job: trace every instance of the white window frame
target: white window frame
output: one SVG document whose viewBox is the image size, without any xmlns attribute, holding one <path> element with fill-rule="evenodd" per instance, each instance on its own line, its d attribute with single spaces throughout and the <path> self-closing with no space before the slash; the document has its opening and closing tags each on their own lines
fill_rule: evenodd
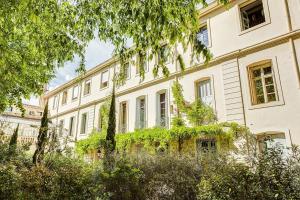
<svg viewBox="0 0 300 200">
<path fill-rule="evenodd" d="M 140 129 L 141 125 L 140 126 L 141 120 L 140 120 L 141 118 L 141 108 L 140 104 L 141 100 L 144 100 L 144 127 L 141 128 L 147 128 L 147 99 L 145 95 L 144 95 L 142 96 L 141 96 L 137 98 L 136 99 L 136 118 L 135 122 L 136 120 L 135 127 L 138 129 Z"/>
<path fill-rule="evenodd" d="M 169 116 L 168 107 L 169 105 L 168 98 L 169 100 L 168 96 L 168 92 L 165 88 L 164 90 L 161 90 L 156 93 L 156 111 L 157 109 L 156 114 L 156 126 L 168 128 L 169 126 Z M 161 114 L 161 108 L 160 95 L 162 94 L 165 93 L 165 126 L 161 126 L 162 121 Z"/>
<path fill-rule="evenodd" d="M 75 116 L 71 116 L 69 122 L 69 129 L 68 134 L 69 136 L 73 136 L 74 134 L 73 135 L 75 124 Z"/>
<path fill-rule="evenodd" d="M 55 95 L 53 98 L 53 108 L 52 106 L 53 110 L 57 108 L 58 106 L 58 95 Z"/>
<path fill-rule="evenodd" d="M 77 85 L 73 87 L 72 90 L 72 100 L 77 100 L 78 99 L 79 91 L 79 85 Z M 77 88 L 77 93 L 75 97 L 75 92 Z"/>
<path fill-rule="evenodd" d="M 81 116 L 80 133 L 81 135 L 85 135 L 87 133 L 88 119 L 88 113 L 86 112 L 84 113 L 82 113 Z M 85 124 L 83 124 L 83 118 L 84 114 L 86 117 Z M 85 125 L 84 129 L 84 133 L 83 131 L 83 127 L 81 126 Z"/>
<path fill-rule="evenodd" d="M 89 79 L 85 81 L 84 84 L 84 88 L 83 95 L 86 96 L 90 94 L 91 94 L 92 84 L 92 83 L 91 79 Z M 89 83 L 89 90 L 86 94 L 86 88 Z"/>
<path fill-rule="evenodd" d="M 65 105 L 67 102 L 68 94 L 68 90 L 66 90 L 62 92 L 62 105 Z"/>
<path fill-rule="evenodd" d="M 100 75 L 101 76 L 100 79 L 100 89 L 104 89 L 109 87 L 109 77 L 110 73 L 109 75 L 109 69 L 105 69 L 107 70 L 102 71 Z M 103 84 L 103 76 L 106 72 L 107 74 L 107 84 L 105 87 Z"/>
</svg>

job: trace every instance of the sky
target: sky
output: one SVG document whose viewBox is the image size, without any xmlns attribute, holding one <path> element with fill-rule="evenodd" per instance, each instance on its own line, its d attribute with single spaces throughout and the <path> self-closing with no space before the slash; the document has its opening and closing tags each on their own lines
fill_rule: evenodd
<svg viewBox="0 0 300 200">
<path fill-rule="evenodd" d="M 110 58 L 111 58 L 113 50 L 113 45 L 110 43 L 108 43 L 101 41 L 97 38 L 97 39 L 92 40 L 89 44 L 86 49 L 85 59 L 86 61 L 85 65 L 87 70 L 90 69 L 103 62 Z M 75 61 L 65 63 L 64 67 L 60 68 L 56 71 L 56 77 L 51 81 L 50 82 L 48 86 L 49 90 L 52 90 L 57 87 L 67 82 L 76 76 L 76 72 L 75 71 L 79 64 L 79 60 L 77 56 L 74 60 Z M 39 101 L 37 97 L 31 97 L 33 98 L 27 100 L 25 99 L 24 98 L 23 103 L 35 105 L 39 105 Z"/>
</svg>

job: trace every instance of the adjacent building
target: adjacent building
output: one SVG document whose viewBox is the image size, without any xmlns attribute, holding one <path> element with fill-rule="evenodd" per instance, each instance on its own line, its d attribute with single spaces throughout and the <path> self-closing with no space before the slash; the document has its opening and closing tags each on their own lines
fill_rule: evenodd
<svg viewBox="0 0 300 200">
<path fill-rule="evenodd" d="M 18 141 L 23 144 L 30 143 L 34 146 L 37 140 L 39 128 L 41 123 L 41 119 L 43 114 L 43 110 L 44 109 L 39 106 L 30 105 L 24 104 L 23 107 L 25 111 L 24 115 L 22 117 L 22 112 L 19 108 L 15 107 L 10 107 L 5 110 L 0 116 L 0 136 L 9 139 L 18 125 L 19 125 L 18 137 Z"/>
<path fill-rule="evenodd" d="M 228 6 L 223 6 L 214 1 L 204 8 L 200 9 L 200 19 L 202 26 L 196 38 L 207 46 L 214 56 L 207 66 L 202 59 L 193 59 L 191 48 L 184 51 L 180 44 L 174 50 L 174 56 L 165 57 L 170 73 L 169 78 L 161 75 L 154 77 L 152 71 L 155 64 L 162 55 L 144 62 L 145 72 L 145 79 L 141 81 L 136 63 L 141 59 L 136 56 L 132 57 L 132 61 L 128 63 L 126 83 L 116 89 L 116 101 L 117 131 L 121 133 L 131 131 L 138 128 L 144 128 L 157 126 L 170 127 L 171 120 L 176 112 L 171 90 L 172 83 L 177 79 L 183 86 L 183 93 L 186 100 L 191 102 L 199 98 L 214 109 L 219 121 L 237 122 L 248 127 L 262 141 L 268 136 L 281 145 L 289 147 L 293 144 L 300 144 L 300 70 L 299 66 L 300 58 L 300 0 L 232 0 Z M 74 79 L 45 94 L 44 98 L 49 101 L 49 109 L 52 122 L 67 130 L 67 135 L 75 140 L 86 138 L 94 129 L 101 130 L 100 108 L 112 92 L 112 77 L 119 68 L 121 63 L 114 57 L 88 71 L 83 77 Z M 180 52 L 187 67 L 185 71 L 181 71 L 176 57 Z"/>
</svg>

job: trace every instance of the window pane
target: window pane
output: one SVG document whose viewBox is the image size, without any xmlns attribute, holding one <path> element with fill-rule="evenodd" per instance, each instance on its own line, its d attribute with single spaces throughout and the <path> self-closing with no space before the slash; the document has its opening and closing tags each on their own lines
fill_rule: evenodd
<svg viewBox="0 0 300 200">
<path fill-rule="evenodd" d="M 261 70 L 259 69 L 255 69 L 257 70 L 253 70 L 253 77 L 256 78 L 261 76 Z"/>
<path fill-rule="evenodd" d="M 271 67 L 267 67 L 263 69 L 265 75 L 273 73 L 272 72 L 272 68 Z"/>
<path fill-rule="evenodd" d="M 257 96 L 257 104 L 264 103 L 265 103 L 264 96 L 263 95 L 261 96 Z"/>
<path fill-rule="evenodd" d="M 271 93 L 273 94 L 269 94 L 267 95 L 268 99 L 269 102 L 274 101 L 276 101 L 276 97 L 275 93 Z"/>
<path fill-rule="evenodd" d="M 273 78 L 272 77 L 269 77 L 265 78 L 265 84 L 268 85 L 272 85 L 273 83 Z"/>
<path fill-rule="evenodd" d="M 203 45 L 208 46 L 208 33 L 207 26 L 205 26 L 201 28 L 200 29 L 196 36 L 197 40 L 201 42 Z"/>
<path fill-rule="evenodd" d="M 274 86 L 272 85 L 268 86 L 266 86 L 266 89 L 267 93 L 274 93 L 275 91 Z"/>
<path fill-rule="evenodd" d="M 265 18 L 264 14 L 263 5 L 261 0 L 258 0 L 246 6 L 241 8 L 241 14 L 242 18 L 243 28 L 245 30 L 249 28 L 253 27 L 264 22 L 265 22 Z"/>
</svg>

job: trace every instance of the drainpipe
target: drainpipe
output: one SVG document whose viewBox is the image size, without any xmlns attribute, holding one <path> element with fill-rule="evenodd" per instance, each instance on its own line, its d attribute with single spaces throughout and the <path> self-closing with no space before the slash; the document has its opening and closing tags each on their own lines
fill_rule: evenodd
<svg viewBox="0 0 300 200">
<path fill-rule="evenodd" d="M 80 81 L 78 85 L 79 89 L 79 99 L 77 112 L 76 127 L 75 142 L 77 142 L 78 133 L 79 121 L 80 115 L 79 117 L 80 111 L 81 99 L 82 93 L 81 95 L 82 91 L 82 81 Z"/>
<path fill-rule="evenodd" d="M 239 83 L 241 94 L 242 105 L 243 111 L 244 125 L 245 128 L 247 128 L 247 124 L 245 110 L 244 97 L 242 88 L 241 79 L 240 66 L 239 61 L 239 57 L 237 57 L 237 63 L 239 78 Z M 246 136 L 246 140 L 247 150 L 248 156 L 250 156 L 249 143 L 249 139 L 247 134 Z"/>
</svg>

